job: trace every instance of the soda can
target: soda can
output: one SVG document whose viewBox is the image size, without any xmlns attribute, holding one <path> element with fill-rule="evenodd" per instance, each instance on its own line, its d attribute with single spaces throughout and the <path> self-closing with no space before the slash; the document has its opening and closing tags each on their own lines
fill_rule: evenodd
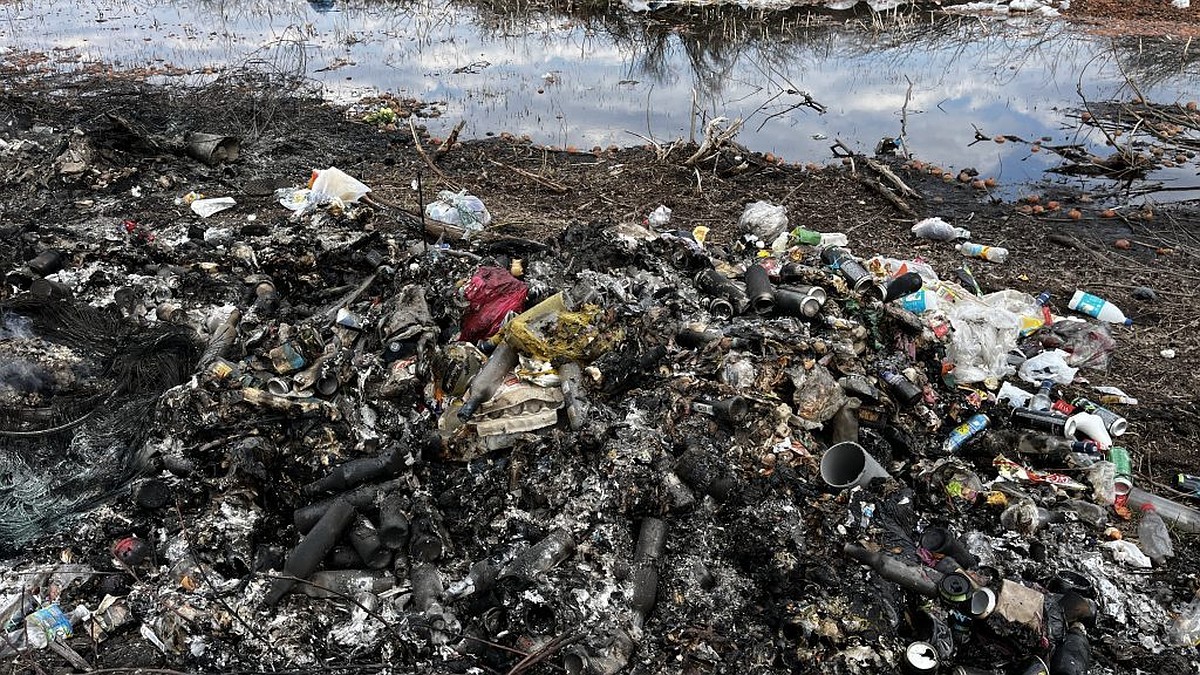
<svg viewBox="0 0 1200 675">
<path fill-rule="evenodd" d="M 965 442 L 988 426 L 990 420 L 987 415 L 981 414 L 976 414 L 970 418 L 964 423 L 953 430 L 945 442 L 943 448 L 948 452 L 953 452 L 962 446 Z"/>
<path fill-rule="evenodd" d="M 1118 496 L 1128 494 L 1132 488 L 1132 475 L 1131 460 L 1127 450 L 1122 447 L 1114 446 L 1109 449 L 1108 459 L 1115 467 L 1114 489 Z"/>
</svg>

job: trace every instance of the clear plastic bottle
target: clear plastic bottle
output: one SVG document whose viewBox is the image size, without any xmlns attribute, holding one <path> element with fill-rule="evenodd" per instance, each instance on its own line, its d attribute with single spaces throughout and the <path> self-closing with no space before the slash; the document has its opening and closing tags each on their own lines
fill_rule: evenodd
<svg viewBox="0 0 1200 675">
<path fill-rule="evenodd" d="M 1007 249 L 1000 247 L 990 246 L 968 242 L 958 244 L 957 249 L 963 256 L 977 258 L 996 263 L 1002 263 L 1006 261 L 1009 253 Z"/>
<path fill-rule="evenodd" d="M 1136 487 L 1132 487 L 1128 494 L 1128 506 L 1132 509 L 1140 509 L 1143 505 L 1151 504 L 1164 521 L 1177 530 L 1190 533 L 1200 533 L 1200 511 L 1166 498 L 1147 492 Z"/>
<path fill-rule="evenodd" d="M 1039 390 L 1033 397 L 1028 407 L 1033 410 L 1040 411 L 1050 410 L 1052 403 L 1051 395 L 1054 382 L 1051 380 L 1043 380 L 1040 384 Z"/>
<path fill-rule="evenodd" d="M 1174 556 L 1173 545 L 1166 525 L 1153 504 L 1147 503 L 1141 506 L 1142 515 L 1138 527 L 1138 534 L 1140 547 L 1156 566 L 1161 566 L 1167 558 Z"/>
</svg>

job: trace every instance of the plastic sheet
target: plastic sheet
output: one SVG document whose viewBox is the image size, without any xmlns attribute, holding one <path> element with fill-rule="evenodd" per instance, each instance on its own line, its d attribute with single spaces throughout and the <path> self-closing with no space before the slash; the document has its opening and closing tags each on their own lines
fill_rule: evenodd
<svg viewBox="0 0 1200 675">
<path fill-rule="evenodd" d="M 463 290 L 469 305 L 463 316 L 461 331 L 461 339 L 470 343 L 488 338 L 498 332 L 506 316 L 511 312 L 519 312 L 523 311 L 528 291 L 528 285 L 514 277 L 507 270 L 497 267 L 480 267 Z"/>
</svg>

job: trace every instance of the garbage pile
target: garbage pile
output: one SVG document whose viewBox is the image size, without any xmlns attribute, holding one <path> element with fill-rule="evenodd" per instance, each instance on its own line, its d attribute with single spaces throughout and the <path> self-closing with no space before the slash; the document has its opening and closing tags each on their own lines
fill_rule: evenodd
<svg viewBox="0 0 1200 675">
<path fill-rule="evenodd" d="M 465 193 L 441 193 L 423 219 L 371 199 L 368 185 L 332 167 L 266 198 L 254 220 L 222 210 L 236 200 L 193 193 L 179 198 L 196 216 L 156 228 L 120 218 L 21 236 L 0 308 L 3 504 L 1 516 L 3 655 L 18 667 L 168 667 L 199 671 L 396 668 L 409 672 L 616 674 L 620 672 L 1043 673 L 1129 672 L 1133 665 L 1194 673 L 1200 608 L 1183 579 L 1151 583 L 1187 569 L 1174 544 L 1200 530 L 1200 511 L 1139 487 L 1123 440 L 1130 397 L 1100 381 L 1125 315 L 1085 289 L 1068 299 L 1005 290 L 983 295 L 967 267 L 938 271 L 925 262 L 866 255 L 869 242 L 797 226 L 782 207 L 755 201 L 727 231 L 675 230 L 665 206 L 639 222 L 582 222 L 545 242 L 489 234 L 483 202 Z M 934 218 L 912 230 L 990 265 L 1004 262 L 1004 250 L 969 241 L 971 233 Z"/>
</svg>

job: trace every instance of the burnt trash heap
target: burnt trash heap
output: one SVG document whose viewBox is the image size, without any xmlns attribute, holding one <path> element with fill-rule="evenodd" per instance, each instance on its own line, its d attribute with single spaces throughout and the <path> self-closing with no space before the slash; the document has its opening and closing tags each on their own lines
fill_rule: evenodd
<svg viewBox="0 0 1200 675">
<path fill-rule="evenodd" d="M 443 192 L 437 219 L 425 222 L 367 199 L 365 186 L 340 172 L 315 178 L 313 190 L 283 189 L 270 226 L 208 209 L 148 237 L 139 222 L 109 222 L 33 251 L 8 273 L 0 336 L 10 363 L 1 399 L 8 493 L 3 496 L 3 655 L 14 664 L 157 666 L 204 671 L 382 665 L 404 672 L 515 673 L 922 673 L 1066 675 L 1127 672 L 1137 663 L 1195 673 L 1200 606 L 1181 583 L 1162 585 L 1178 564 L 1172 542 L 1200 531 L 1200 511 L 1137 487 L 1122 408 L 1137 403 L 1116 389 L 1092 386 L 1117 344 L 1098 304 L 1004 290 L 984 295 L 967 268 L 938 272 L 922 261 L 869 256 L 841 235 L 793 227 L 782 208 L 756 201 L 725 235 L 671 229 L 668 210 L 643 223 L 581 222 L 546 243 L 489 234 L 481 201 Z"/>
</svg>

